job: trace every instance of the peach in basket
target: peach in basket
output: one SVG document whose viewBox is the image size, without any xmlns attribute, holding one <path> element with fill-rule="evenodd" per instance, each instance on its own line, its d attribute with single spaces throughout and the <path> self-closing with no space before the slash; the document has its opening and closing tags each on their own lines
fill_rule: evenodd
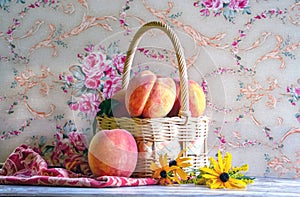
<svg viewBox="0 0 300 197">
<path fill-rule="evenodd" d="M 204 114 L 204 113 L 206 106 L 206 99 L 205 94 L 202 87 L 196 82 L 192 80 L 188 80 L 189 103 L 189 108 L 192 117 L 196 117 L 196 118 Z M 168 115 L 168 117 L 170 117 L 177 116 L 181 107 L 180 98 L 180 81 L 177 79 L 175 79 L 176 87 L 176 98 L 173 106 L 171 110 Z"/>
<path fill-rule="evenodd" d="M 129 114 L 133 117 L 154 118 L 160 118 L 165 116 L 169 113 L 173 106 L 176 96 L 176 87 L 175 83 L 173 79 L 169 77 L 160 77 L 148 70 L 146 70 L 139 73 L 132 78 L 129 82 L 126 93 L 125 98 L 125 104 Z"/>
</svg>

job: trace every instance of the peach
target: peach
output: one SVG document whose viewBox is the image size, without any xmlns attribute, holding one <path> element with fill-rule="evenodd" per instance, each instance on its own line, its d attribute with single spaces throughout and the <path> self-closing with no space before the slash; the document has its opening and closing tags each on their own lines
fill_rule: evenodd
<svg viewBox="0 0 300 197">
<path fill-rule="evenodd" d="M 206 107 L 206 98 L 203 89 L 197 82 L 190 80 L 189 81 L 189 106 L 192 118 L 193 117 L 198 117 L 202 115 L 203 115 L 204 112 Z"/>
<path fill-rule="evenodd" d="M 137 145 L 135 140 L 131 133 L 126 130 L 122 129 L 114 129 L 110 130 L 104 130 L 100 131 L 94 135 L 90 143 L 88 153 L 88 162 L 93 175 L 97 177 L 106 175 L 111 176 L 130 177 L 135 169 L 137 163 L 138 155 Z"/>
<path fill-rule="evenodd" d="M 201 86 L 196 82 L 192 80 L 190 80 L 188 81 L 189 101 L 189 107 L 191 114 L 192 117 L 198 117 L 202 115 L 203 115 L 204 112 L 206 107 L 206 98 L 203 90 Z M 169 117 L 176 116 L 177 116 L 181 107 L 180 98 L 180 84 L 179 80 L 174 80 L 176 84 L 176 91 L 177 91 L 176 95 L 176 99 L 172 108 L 169 114 L 168 115 Z"/>
<path fill-rule="evenodd" d="M 125 97 L 125 105 L 130 115 L 134 117 L 141 116 L 145 105 L 156 80 L 156 75 L 150 71 L 145 70 L 139 73 L 130 80 L 127 89 Z"/>
<path fill-rule="evenodd" d="M 169 117 L 177 116 L 179 112 L 181 106 L 180 103 L 180 85 L 179 80 L 175 79 L 174 79 L 176 87 L 176 94 L 174 103 L 172 108 L 168 114 L 166 115 Z"/>
<path fill-rule="evenodd" d="M 173 79 L 168 77 L 159 77 L 150 71 L 146 70 L 139 73 L 132 78 L 129 82 L 125 97 L 125 104 L 127 109 L 129 113 L 132 117 L 157 118 L 163 117 L 167 115 L 171 110 L 175 100 L 176 96 L 176 87 L 175 83 Z"/>
</svg>

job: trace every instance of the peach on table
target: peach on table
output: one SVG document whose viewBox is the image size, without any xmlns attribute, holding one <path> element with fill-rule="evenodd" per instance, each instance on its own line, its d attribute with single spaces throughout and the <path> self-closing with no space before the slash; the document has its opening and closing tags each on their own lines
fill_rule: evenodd
<svg viewBox="0 0 300 197">
<path fill-rule="evenodd" d="M 91 141 L 89 146 L 88 157 L 88 161 L 92 172 L 94 176 L 119 176 L 128 177 L 132 174 L 135 169 L 138 157 L 138 151 L 136 142 L 134 138 L 131 133 L 126 130 L 122 129 L 114 129 L 110 130 L 102 130 L 95 134 Z"/>
</svg>

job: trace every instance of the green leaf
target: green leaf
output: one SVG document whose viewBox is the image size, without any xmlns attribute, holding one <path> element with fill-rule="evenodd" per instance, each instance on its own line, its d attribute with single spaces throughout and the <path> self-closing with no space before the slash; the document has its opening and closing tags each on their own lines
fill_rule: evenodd
<svg viewBox="0 0 300 197">
<path fill-rule="evenodd" d="M 109 117 L 113 117 L 113 110 L 116 106 L 120 104 L 120 102 L 114 99 L 107 99 L 103 101 L 100 104 L 98 108 L 101 110 L 97 113 L 97 116 L 101 116 L 105 115 Z"/>
<path fill-rule="evenodd" d="M 238 177 L 235 179 L 246 180 L 253 180 L 256 178 L 248 176 L 244 175 L 243 175 Z"/>
</svg>

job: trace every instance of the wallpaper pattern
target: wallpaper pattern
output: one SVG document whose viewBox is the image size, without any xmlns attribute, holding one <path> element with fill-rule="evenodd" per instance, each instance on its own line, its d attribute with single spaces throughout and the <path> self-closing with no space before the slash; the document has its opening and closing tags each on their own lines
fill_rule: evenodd
<svg viewBox="0 0 300 197">
<path fill-rule="evenodd" d="M 0 114 L 0 163 L 21 143 L 30 144 L 42 153 L 51 165 L 65 165 L 66 158 L 86 155 L 86 147 L 93 134 L 93 122 L 101 99 L 108 98 L 121 88 L 121 76 L 128 46 L 134 34 L 141 25 L 152 20 L 161 21 L 171 26 L 178 35 L 185 51 L 189 77 L 202 85 L 207 97 L 207 108 L 205 114 L 211 120 L 208 139 L 209 156 L 214 156 L 218 149 L 231 152 L 236 165 L 248 163 L 250 167 L 249 172 L 252 176 L 300 177 L 300 68 L 299 64 L 300 32 L 300 0 L 213 0 L 185 1 L 173 0 L 166 1 L 136 0 L 109 1 L 99 0 L 92 1 L 84 0 L 71 1 L 43 0 L 0 0 Z M 173 48 L 161 32 L 153 30 L 144 37 L 136 55 L 133 72 L 138 72 L 143 69 L 153 69 L 157 72 L 173 76 L 178 76 Z"/>
</svg>

